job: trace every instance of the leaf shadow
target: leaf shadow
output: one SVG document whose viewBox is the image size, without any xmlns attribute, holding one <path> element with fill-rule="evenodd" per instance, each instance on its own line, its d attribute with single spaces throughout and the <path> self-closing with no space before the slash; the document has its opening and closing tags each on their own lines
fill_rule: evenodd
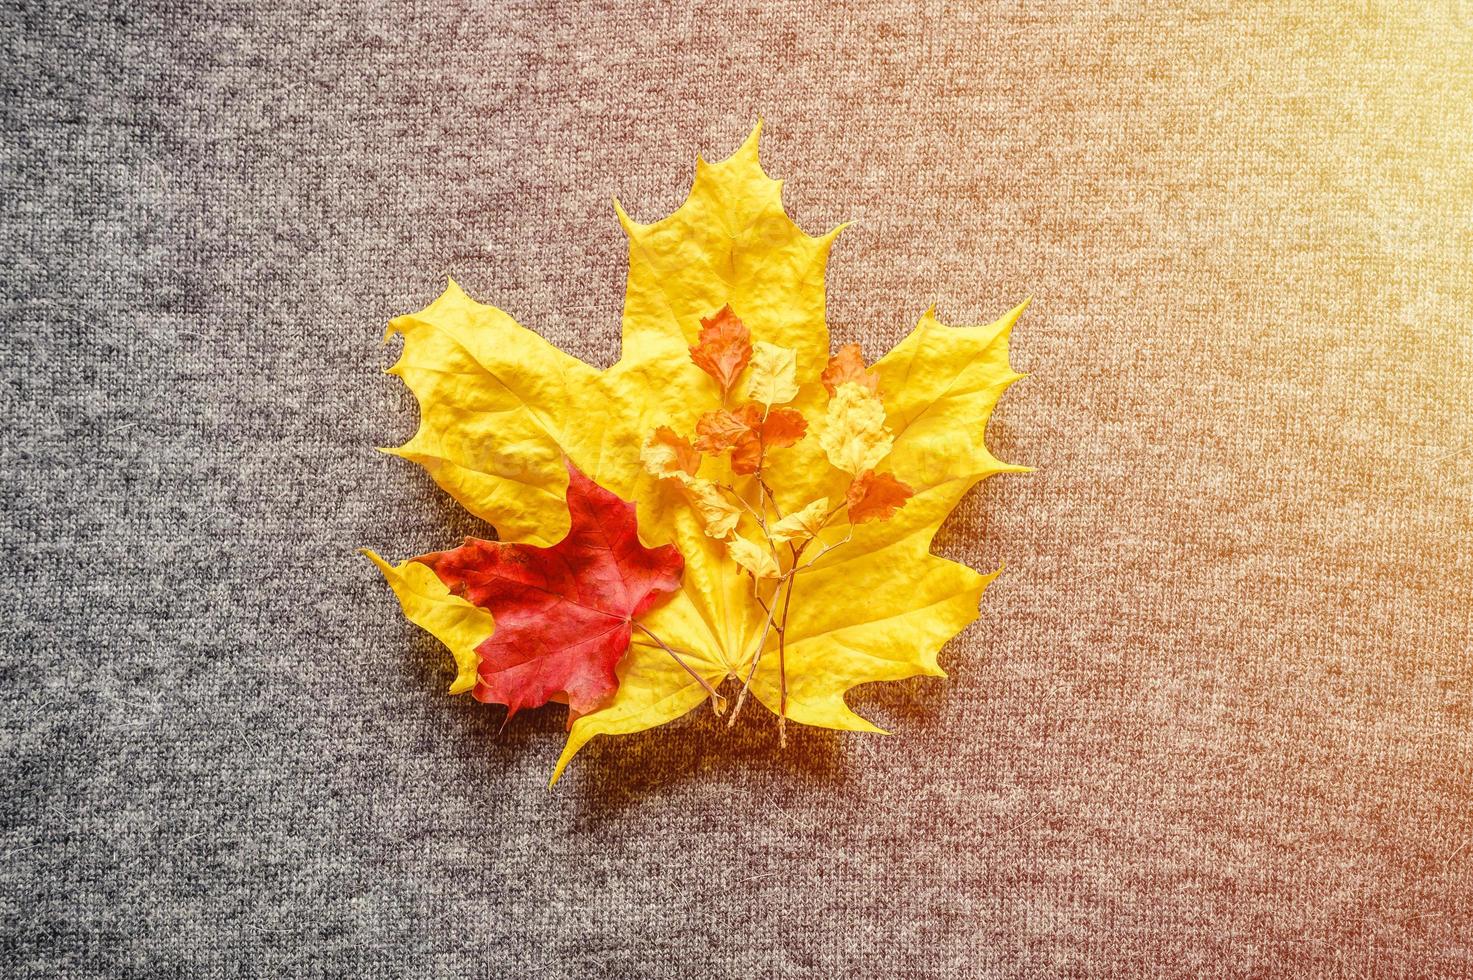
<svg viewBox="0 0 1473 980">
<path fill-rule="evenodd" d="M 753 699 L 732 727 L 704 706 L 669 724 L 631 735 L 598 737 L 586 745 L 551 792 L 572 797 L 581 823 L 596 825 L 678 785 L 702 779 L 726 787 L 755 780 L 836 786 L 848 780 L 848 764 L 841 740 L 848 733 L 789 724 L 786 747 L 780 747 L 775 716 Z M 529 758 L 548 759 L 548 769 L 535 775 L 546 779 L 566 737 L 565 706 L 556 703 L 522 711 L 508 721 L 503 706 L 479 703 L 467 695 L 449 696 L 444 692 L 450 676 L 444 649 L 433 637 L 416 629 L 404 644 L 403 669 L 407 685 L 424 689 L 426 698 L 439 702 L 426 708 L 428 726 L 453 735 L 448 740 L 455 764 L 477 785 L 506 780 L 507 774 L 527 771 Z"/>
<path fill-rule="evenodd" d="M 762 705 L 749 701 L 734 726 L 705 706 L 665 726 L 625 736 L 598 738 L 585 747 L 563 777 L 575 797 L 580 828 L 596 827 L 640 805 L 650 797 L 696 781 L 708 783 L 712 795 L 721 795 L 744 784 L 781 795 L 812 788 L 837 789 L 851 779 L 851 758 L 843 743 L 844 732 L 789 724 L 786 747 L 780 743 L 775 716 Z"/>
<path fill-rule="evenodd" d="M 900 680 L 869 683 L 853 689 L 847 700 L 852 710 L 892 733 L 921 736 L 931 734 L 945 709 L 951 693 L 951 682 L 942 678 L 920 675 Z"/>
<path fill-rule="evenodd" d="M 752 698 L 732 726 L 705 705 L 667 725 L 630 735 L 597 737 L 582 749 L 551 793 L 566 794 L 580 829 L 596 829 L 678 787 L 704 782 L 706 794 L 717 798 L 748 786 L 777 799 L 814 791 L 831 792 L 852 783 L 859 766 L 874 750 L 857 741 L 890 737 L 788 724 L 786 746 L 781 746 L 774 714 Z M 508 721 L 504 707 L 446 694 L 450 673 L 444 649 L 431 635 L 405 624 L 411 632 L 402 645 L 405 682 L 425 692 L 427 723 L 445 739 L 467 786 L 506 785 L 510 774 L 523 778 L 533 768 L 528 759 L 547 759 L 548 769 L 530 774 L 539 784 L 547 777 L 566 737 L 565 706 L 554 704 L 523 711 Z M 863 685 L 850 692 L 848 699 L 853 709 L 886 730 L 928 742 L 945 710 L 950 683 L 938 678 L 918 677 Z M 495 529 L 458 508 L 445 495 L 435 495 L 444 506 L 434 518 L 457 533 L 493 538 Z M 426 745 L 426 751 L 448 751 L 443 741 L 438 748 Z"/>
</svg>

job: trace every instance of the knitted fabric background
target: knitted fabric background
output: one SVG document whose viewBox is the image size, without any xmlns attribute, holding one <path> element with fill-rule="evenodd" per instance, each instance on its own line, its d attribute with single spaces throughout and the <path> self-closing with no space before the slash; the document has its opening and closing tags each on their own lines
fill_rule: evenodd
<svg viewBox="0 0 1473 980">
<path fill-rule="evenodd" d="M 3 205 L 4 635 L 0 643 L 0 947 L 6 976 L 936 977 L 1154 975 L 1471 976 L 1473 964 L 1473 11 L 1465 1 L 1162 5 L 888 2 L 852 7 L 784 0 L 747 6 L 499 3 L 4 5 Z M 650 222 L 682 202 L 699 154 L 718 160 L 761 118 L 764 163 L 808 232 L 851 220 L 829 263 L 830 330 L 876 359 L 934 302 L 947 323 L 986 323 L 1033 295 L 1013 338 L 1014 365 L 1031 375 L 1005 396 L 987 433 L 998 457 L 1038 468 L 973 490 L 937 541 L 942 554 L 1002 575 L 982 599 L 981 618 L 941 654 L 951 677 L 873 686 L 851 700 L 894 737 L 798 730 L 782 752 L 766 712 L 747 712 L 734 732 L 704 711 L 644 735 L 594 741 L 552 792 L 543 788 L 562 743 L 561 709 L 523 713 L 498 737 L 501 711 L 447 695 L 450 657 L 408 622 L 359 545 L 399 560 L 484 531 L 412 464 L 373 452 L 413 433 L 418 413 L 380 340 L 385 322 L 437 296 L 446 276 L 592 364 L 615 360 L 627 249 L 609 198 Z"/>
</svg>

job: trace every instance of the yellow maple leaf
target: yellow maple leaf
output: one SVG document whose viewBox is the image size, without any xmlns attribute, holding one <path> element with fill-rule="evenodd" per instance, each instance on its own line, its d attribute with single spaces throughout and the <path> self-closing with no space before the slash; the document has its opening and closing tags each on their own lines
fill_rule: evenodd
<svg viewBox="0 0 1473 980">
<path fill-rule="evenodd" d="M 452 694 L 466 693 L 475 687 L 480 657 L 475 648 L 493 631 L 493 618 L 489 612 L 456 595 L 451 594 L 429 566 L 415 562 L 407 562 L 400 566 L 393 566 L 371 551 L 364 549 L 364 553 L 377 565 L 396 594 L 407 617 L 437 638 L 449 649 L 457 665 L 457 674 L 448 691 Z"/>
<path fill-rule="evenodd" d="M 1028 471 L 995 459 L 983 444 L 986 421 L 1003 391 L 1020 376 L 1008 366 L 1007 337 L 1026 302 L 989 326 L 948 328 L 927 311 L 911 334 L 872 367 L 884 403 L 862 384 L 840 384 L 829 419 L 848 418 L 880 441 L 809 437 L 773 456 L 767 471 L 780 513 L 794 515 L 819 498 L 843 500 L 852 474 L 829 466 L 826 440 L 846 463 L 864 463 L 883 441 L 887 468 L 916 492 L 893 519 L 848 526 L 841 519 L 821 532 L 819 542 L 847 541 L 793 580 L 783 673 L 772 655 L 777 642 L 753 596 L 751 581 L 693 508 L 685 484 L 664 458 L 648 472 L 640 457 L 646 435 L 659 426 L 690 433 L 699 415 L 719 405 L 724 394 L 689 356 L 706 319 L 729 305 L 758 343 L 793 351 L 794 409 L 821 419 L 828 394 L 819 378 L 829 360 L 823 272 L 839 228 L 817 238 L 800 231 L 783 209 L 780 183 L 765 175 L 758 160 L 759 125 L 734 155 L 715 165 L 699 159 L 690 196 L 675 213 L 650 225 L 636 222 L 614 201 L 630 250 L 620 361 L 602 373 L 560 351 L 501 311 L 471 299 L 453 282 L 426 310 L 393 319 L 388 332 L 404 336 L 404 350 L 390 372 L 402 378 L 420 401 L 421 426 L 406 445 L 388 451 L 416 462 L 467 509 L 497 526 L 502 538 L 548 546 L 567 532 L 565 455 L 600 485 L 637 504 L 639 529 L 647 545 L 674 543 L 686 560 L 682 589 L 641 621 L 684 657 L 680 664 L 656 645 L 637 640 L 618 665 L 619 687 L 611 703 L 574 721 L 552 781 L 591 737 L 640 731 L 677 719 L 707 699 L 705 687 L 751 676 L 751 691 L 765 706 L 795 722 L 841 729 L 880 731 L 847 707 L 844 693 L 861 683 L 943 673 L 936 660 L 942 645 L 976 617 L 981 592 L 992 577 L 929 553 L 933 534 L 968 489 L 988 474 Z M 433 576 L 381 563 L 409 618 L 449 642 L 464 675 L 475 649 L 465 633 L 491 624 L 469 620 L 447 629 L 447 589 Z"/>
</svg>

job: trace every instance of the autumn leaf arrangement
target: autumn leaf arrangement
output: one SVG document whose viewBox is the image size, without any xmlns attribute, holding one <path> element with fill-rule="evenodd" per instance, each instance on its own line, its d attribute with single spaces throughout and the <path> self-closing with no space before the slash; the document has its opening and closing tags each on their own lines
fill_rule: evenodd
<svg viewBox="0 0 1473 980">
<path fill-rule="evenodd" d="M 728 725 L 736 721 L 770 638 L 775 636 L 778 684 L 777 722 L 780 740 L 784 743 L 787 712 L 786 636 L 796 577 L 851 540 L 854 526 L 891 517 L 915 492 L 892 474 L 875 471 L 893 445 L 874 374 L 867 370 L 858 345 L 844 345 L 819 377 L 829 399 L 818 440 L 827 462 L 850 477 L 843 497 L 833 503 L 821 495 L 785 516 L 764 476 L 770 453 L 793 446 L 806 436 L 810 421 L 799 409 L 787 406 L 797 398 L 796 351 L 759 340 L 754 347 L 747 326 L 726 305 L 711 319 L 703 319 L 699 342 L 690 348 L 690 359 L 717 383 L 722 404 L 697 418 L 694 443 L 666 426 L 658 427 L 644 442 L 640 460 L 648 473 L 679 485 L 708 537 L 724 543 L 727 557 L 751 578 L 752 599 L 762 610 L 762 624 Z M 721 483 L 699 476 L 705 454 L 723 461 L 732 479 Z M 842 512 L 848 531 L 840 540 L 822 540 L 822 533 Z M 733 388 L 746 373 L 745 400 L 732 409 Z M 724 710 L 724 697 L 708 684 L 704 688 L 718 714 Z"/>
<path fill-rule="evenodd" d="M 831 353 L 825 318 L 824 272 L 838 228 L 817 238 L 800 231 L 783 209 L 780 183 L 765 175 L 758 160 L 760 125 L 733 156 L 715 165 L 700 161 L 690 195 L 675 213 L 650 225 L 635 222 L 615 203 L 630 246 L 621 360 L 602 372 L 566 355 L 498 309 L 471 300 L 453 281 L 428 309 L 392 320 L 388 334 L 404 336 L 403 352 L 392 368 L 420 402 L 420 426 L 408 444 L 386 451 L 418 463 L 464 507 L 496 526 L 500 541 L 478 540 L 393 565 L 370 552 L 410 619 L 445 643 L 459 668 L 450 690 L 517 711 L 555 701 L 568 704 L 569 733 L 552 781 L 592 737 L 637 732 L 672 721 L 705 702 L 732 723 L 754 699 L 772 711 L 782 743 L 789 723 L 858 731 L 881 731 L 847 707 L 844 694 L 861 683 L 943 674 L 937 657 L 944 644 L 977 616 L 981 593 L 993 577 L 929 553 L 938 526 L 974 484 L 993 473 L 1027 471 L 992 457 L 983 440 L 987 420 L 1005 389 L 1021 376 L 1009 366 L 1006 342 L 1023 304 L 989 326 L 946 327 L 928 310 L 906 338 L 872 365 L 852 343 Z"/>
</svg>

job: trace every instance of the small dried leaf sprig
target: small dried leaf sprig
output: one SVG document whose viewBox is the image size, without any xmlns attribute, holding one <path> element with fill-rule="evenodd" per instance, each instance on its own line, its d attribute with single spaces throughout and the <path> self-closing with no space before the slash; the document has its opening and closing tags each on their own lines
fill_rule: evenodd
<svg viewBox="0 0 1473 980">
<path fill-rule="evenodd" d="M 770 453 L 794 446 L 807 435 L 811 423 L 797 408 L 787 407 L 798 395 L 795 350 L 760 341 L 753 344 L 747 327 L 728 305 L 703 320 L 698 342 L 689 348 L 692 361 L 717 383 L 721 402 L 697 418 L 693 441 L 664 425 L 649 433 L 641 450 L 641 464 L 654 476 L 677 483 L 708 536 L 723 542 L 729 559 L 750 577 L 753 595 L 765 617 L 728 724 L 736 722 L 765 651 L 774 637 L 780 681 L 778 723 L 781 743 L 786 744 L 787 690 L 786 631 L 798 576 L 851 540 L 854 525 L 891 518 L 915 492 L 890 472 L 878 469 L 893 446 L 876 375 L 866 367 L 858 344 L 845 345 L 831 358 L 820 379 L 829 397 L 824 415 L 815 424 L 819 444 L 829 464 L 848 476 L 848 486 L 841 500 L 818 497 L 785 514 L 765 474 Z M 705 478 L 699 474 L 706 458 L 729 472 L 729 478 Z M 823 540 L 823 531 L 843 526 L 849 531 Z M 713 693 L 712 704 L 719 712 L 723 705 Z M 732 405 L 737 390 L 743 399 Z"/>
</svg>

